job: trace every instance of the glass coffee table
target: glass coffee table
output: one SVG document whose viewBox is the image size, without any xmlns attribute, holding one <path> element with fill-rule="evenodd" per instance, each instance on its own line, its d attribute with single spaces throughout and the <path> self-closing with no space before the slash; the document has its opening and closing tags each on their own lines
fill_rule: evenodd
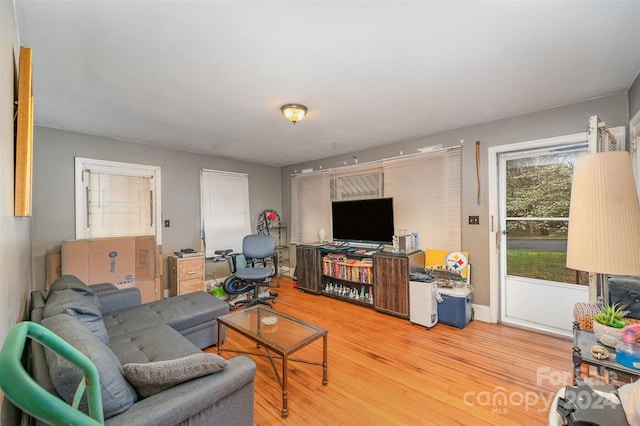
<svg viewBox="0 0 640 426">
<path fill-rule="evenodd" d="M 287 366 L 288 360 L 322 366 L 322 385 L 328 385 L 327 373 L 327 340 L 328 330 L 315 325 L 261 306 L 255 306 L 246 309 L 237 311 L 218 317 L 218 354 L 224 351 L 256 355 L 268 357 L 271 363 L 282 390 L 282 417 L 286 418 L 289 414 L 288 405 L 288 383 Z M 221 340 L 222 332 L 222 326 L 241 334 L 256 343 L 258 348 L 264 348 L 264 353 L 253 352 L 231 349 L 223 349 Z M 323 337 L 323 357 L 322 362 L 288 357 L 292 354 L 320 338 Z M 278 372 L 274 359 L 282 360 L 282 377 Z"/>
</svg>

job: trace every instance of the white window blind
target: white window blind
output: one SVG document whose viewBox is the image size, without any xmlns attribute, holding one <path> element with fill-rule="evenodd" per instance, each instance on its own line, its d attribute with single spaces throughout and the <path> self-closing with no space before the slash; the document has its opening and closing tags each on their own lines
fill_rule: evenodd
<svg viewBox="0 0 640 426">
<path fill-rule="evenodd" d="M 242 241 L 245 236 L 251 234 L 248 176 L 247 174 L 202 169 L 201 174 L 201 213 L 204 245 L 205 244 L 205 257 L 213 257 L 216 250 L 225 249 L 232 249 L 236 252 L 242 252 Z"/>
<path fill-rule="evenodd" d="M 330 235 L 331 226 L 330 193 L 330 171 L 315 173 L 303 174 L 292 177 L 292 218 L 291 243 L 312 243 L 319 241 L 318 232 L 320 228 L 324 229 Z"/>
<path fill-rule="evenodd" d="M 342 201 L 362 199 L 379 198 L 383 197 L 383 171 L 381 165 L 365 165 L 358 168 L 342 168 L 338 170 L 334 170 L 334 174 L 331 180 L 331 201 Z"/>
<path fill-rule="evenodd" d="M 155 194 L 159 194 L 159 167 L 76 158 L 76 238 L 81 239 L 146 235 L 155 235 L 160 244 L 160 237 L 156 233 L 159 214 L 157 207 L 160 203 Z"/>
<path fill-rule="evenodd" d="M 86 170 L 88 207 L 87 218 L 87 225 L 91 238 L 143 235 L 152 234 L 153 217 L 151 181 L 151 177 L 124 176 Z"/>
<path fill-rule="evenodd" d="M 296 175 L 292 177 L 292 243 L 310 243 L 318 241 L 318 230 L 323 227 L 331 239 L 331 201 L 369 198 L 392 197 L 394 201 L 394 223 L 396 232 L 404 228 L 407 232 L 418 232 L 420 247 L 448 250 L 461 250 L 461 147 L 456 147 L 445 150 L 392 160 L 382 161 L 366 165 L 348 167 L 333 170 Z"/>
<path fill-rule="evenodd" d="M 396 230 L 405 229 L 409 232 L 417 232 L 419 237 L 419 245 L 421 249 L 461 250 L 461 148 L 453 148 L 448 150 L 384 162 L 384 178 L 385 196 L 394 198 L 394 223 Z"/>
</svg>

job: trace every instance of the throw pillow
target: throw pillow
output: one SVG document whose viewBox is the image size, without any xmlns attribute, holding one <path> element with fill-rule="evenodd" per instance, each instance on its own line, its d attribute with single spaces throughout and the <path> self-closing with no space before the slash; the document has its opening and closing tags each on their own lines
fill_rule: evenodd
<svg viewBox="0 0 640 426">
<path fill-rule="evenodd" d="M 101 311 L 101 308 L 99 299 L 95 292 L 88 286 L 74 275 L 63 275 L 53 282 L 48 293 L 50 295 L 60 290 L 70 289 L 83 296 L 92 303 Z"/>
<path fill-rule="evenodd" d="M 166 389 L 189 380 L 210 374 L 219 371 L 227 365 L 228 361 L 218 355 L 209 353 L 199 353 L 177 359 L 144 363 L 130 363 L 123 365 L 123 368 L 126 379 L 132 384 L 140 397 L 147 397 Z"/>
<path fill-rule="evenodd" d="M 80 322 L 105 344 L 109 345 L 109 338 L 100 310 L 89 300 L 82 295 L 71 289 L 58 290 L 47 298 L 43 312 L 43 317 L 46 318 L 60 314 L 66 314 L 72 316 Z"/>
<path fill-rule="evenodd" d="M 71 316 L 64 314 L 60 314 L 41 320 L 43 325 L 89 358 L 97 368 L 99 376 L 104 415 L 106 419 L 125 411 L 135 403 L 137 398 L 136 392 L 127 381 L 123 375 L 120 364 L 115 354 L 83 325 Z M 84 377 L 84 372 L 69 361 L 45 347 L 45 354 L 51 380 L 57 392 L 67 403 L 71 404 L 77 387 L 80 382 Z M 88 414 L 88 405 L 85 391 L 78 409 Z"/>
</svg>

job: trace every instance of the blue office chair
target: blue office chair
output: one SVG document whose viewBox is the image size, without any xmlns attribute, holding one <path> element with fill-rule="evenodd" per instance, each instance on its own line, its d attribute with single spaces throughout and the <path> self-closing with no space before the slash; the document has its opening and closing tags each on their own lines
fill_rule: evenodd
<svg viewBox="0 0 640 426">
<path fill-rule="evenodd" d="M 270 292 L 268 297 L 259 297 L 260 287 L 269 287 L 273 277 L 278 281 L 278 276 L 277 265 L 278 267 L 277 254 L 275 248 L 276 241 L 274 237 L 269 235 L 249 235 L 244 237 L 242 245 L 243 256 L 247 266 L 243 268 L 238 265 L 238 254 L 230 254 L 231 260 L 230 268 L 232 275 L 225 280 L 223 284 L 223 288 L 227 294 L 234 295 L 245 293 L 253 290 L 253 298 L 236 302 L 235 305 L 241 305 L 252 306 L 258 304 L 263 304 L 269 306 L 276 302 L 277 293 Z M 267 261 L 272 258 L 274 267 L 267 266 Z M 279 288 L 279 283 L 275 286 Z"/>
</svg>

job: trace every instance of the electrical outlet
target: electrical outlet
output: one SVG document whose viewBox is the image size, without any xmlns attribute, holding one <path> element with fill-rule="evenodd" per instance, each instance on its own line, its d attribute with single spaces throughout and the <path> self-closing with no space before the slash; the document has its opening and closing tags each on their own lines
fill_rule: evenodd
<svg viewBox="0 0 640 426">
<path fill-rule="evenodd" d="M 170 220 L 165 220 L 164 222 L 164 226 L 167 228 L 170 227 Z"/>
<path fill-rule="evenodd" d="M 479 216 L 469 216 L 469 220 L 468 221 L 469 225 L 479 225 Z"/>
</svg>

